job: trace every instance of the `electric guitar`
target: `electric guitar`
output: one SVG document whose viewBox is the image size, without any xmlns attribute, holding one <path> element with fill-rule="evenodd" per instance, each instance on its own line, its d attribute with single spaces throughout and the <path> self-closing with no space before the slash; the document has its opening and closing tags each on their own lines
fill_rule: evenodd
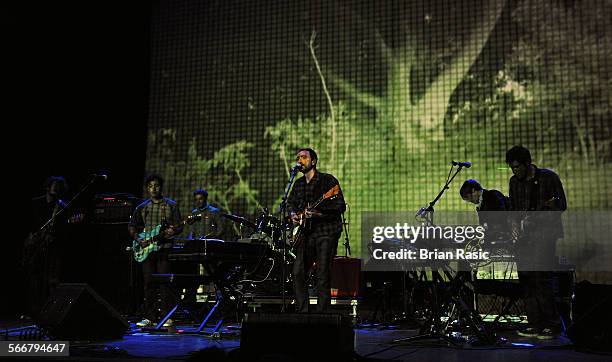
<svg viewBox="0 0 612 362">
<path fill-rule="evenodd" d="M 339 185 L 336 185 L 328 191 L 311 205 L 309 205 L 303 210 L 297 213 L 296 212 L 297 219 L 293 228 L 292 234 L 290 242 L 290 248 L 295 249 L 303 240 L 306 232 L 310 227 L 310 218 L 306 214 L 307 211 L 312 211 L 316 209 L 323 201 L 335 198 L 340 192 L 340 188 Z"/>
<path fill-rule="evenodd" d="M 202 213 L 196 213 L 188 216 L 177 224 L 169 226 L 165 224 L 161 224 L 156 226 L 150 230 L 139 233 L 138 238 L 144 241 L 144 246 L 139 242 L 135 240 L 132 240 L 132 250 L 134 254 L 134 259 L 138 262 L 143 262 L 151 253 L 160 249 L 159 241 L 162 239 L 164 231 L 169 228 L 177 228 L 184 225 L 192 223 L 202 218 Z"/>
<path fill-rule="evenodd" d="M 533 231 L 543 227 L 540 221 L 536 220 L 536 216 L 535 216 L 529 211 L 523 211 L 520 218 L 516 222 L 515 220 L 515 225 L 512 225 L 512 236 L 515 242 L 526 242 L 530 238 L 529 236 Z M 548 207 L 553 203 L 559 201 L 560 198 L 558 196 L 554 196 L 543 203 Z M 535 211 L 536 214 L 544 211 Z"/>
<path fill-rule="evenodd" d="M 28 268 L 41 261 L 51 245 L 55 243 L 57 238 L 55 231 L 55 220 L 54 219 L 59 212 L 67 207 L 67 204 L 61 199 L 57 201 L 57 202 L 52 213 L 52 219 L 39 229 L 39 230 L 29 233 L 24 243 L 22 258 L 22 267 Z M 77 211 L 65 220 L 65 224 L 72 225 L 82 223 L 85 218 L 83 212 Z"/>
</svg>

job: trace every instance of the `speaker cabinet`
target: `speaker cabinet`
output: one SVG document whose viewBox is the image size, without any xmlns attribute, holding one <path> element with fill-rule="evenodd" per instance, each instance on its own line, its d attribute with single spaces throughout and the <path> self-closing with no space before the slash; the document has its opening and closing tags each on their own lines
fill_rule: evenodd
<svg viewBox="0 0 612 362">
<path fill-rule="evenodd" d="M 57 339 L 78 340 L 118 339 L 122 337 L 128 327 L 127 323 L 112 306 L 103 299 L 87 284 L 77 283 L 72 284 L 60 284 L 53 294 L 47 301 L 37 319 L 37 324 L 48 331 L 51 337 Z"/>
<path fill-rule="evenodd" d="M 567 335 L 576 347 L 602 351 L 612 351 L 612 332 L 610 325 L 612 322 L 610 315 L 612 308 L 612 286 L 592 284 L 583 280 L 575 286 L 575 296 L 573 306 L 573 322 L 567 331 Z"/>
<path fill-rule="evenodd" d="M 240 355 L 245 356 L 259 358 L 263 356 L 279 356 L 296 360 L 328 360 L 343 361 L 352 358 L 354 350 L 355 336 L 349 319 L 344 316 L 335 314 L 282 314 L 246 313 L 243 320 L 241 334 Z"/>
<path fill-rule="evenodd" d="M 345 257 L 335 257 L 333 260 L 331 270 L 331 293 L 332 297 L 359 297 L 360 285 L 361 259 Z"/>
</svg>

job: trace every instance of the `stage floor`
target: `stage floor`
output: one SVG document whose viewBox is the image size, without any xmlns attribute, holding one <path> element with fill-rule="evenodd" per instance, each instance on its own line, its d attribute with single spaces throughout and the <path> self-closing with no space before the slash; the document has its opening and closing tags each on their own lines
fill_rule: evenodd
<svg viewBox="0 0 612 362">
<path fill-rule="evenodd" d="M 496 345 L 476 347 L 465 344 L 461 345 L 452 345 L 444 341 L 431 339 L 408 342 L 392 343 L 396 340 L 417 335 L 417 330 L 398 326 L 389 328 L 373 325 L 355 328 L 355 356 L 350 360 L 361 361 L 391 360 L 396 361 L 459 361 L 468 360 L 472 362 L 485 361 L 547 361 L 556 360 L 579 361 L 610 361 L 610 355 L 598 354 L 576 351 L 565 336 L 550 340 L 520 337 L 513 331 L 496 331 L 501 342 Z M 100 361 L 105 360 L 180 360 L 233 361 L 239 355 L 240 339 L 240 327 L 236 325 L 223 325 L 221 338 L 192 334 L 196 326 L 179 324 L 166 332 L 143 332 L 136 328 L 132 320 L 129 330 L 121 340 L 86 342 L 70 342 L 70 357 L 57 358 L 52 360 Z M 35 326 L 24 322 L 8 321 L 0 325 L 5 332 L 5 340 L 27 342 L 24 337 L 33 333 Z M 305 340 L 305 348 L 317 348 Z M 266 359 L 280 362 L 284 358 Z M 50 360 L 48 356 L 40 360 Z M 28 356 L 27 360 L 34 359 Z"/>
</svg>

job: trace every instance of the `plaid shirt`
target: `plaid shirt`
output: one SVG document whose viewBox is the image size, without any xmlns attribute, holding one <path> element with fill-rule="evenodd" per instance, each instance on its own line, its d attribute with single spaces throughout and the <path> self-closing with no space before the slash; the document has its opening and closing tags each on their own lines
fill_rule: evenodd
<svg viewBox="0 0 612 362">
<path fill-rule="evenodd" d="M 328 191 L 336 185 L 339 185 L 338 180 L 330 174 L 319 172 L 315 170 L 315 174 L 309 183 L 306 183 L 306 177 L 299 178 L 295 183 L 288 201 L 288 208 L 290 212 L 298 212 L 302 211 L 309 205 L 311 205 L 324 195 Z M 345 211 L 346 207 L 342 192 L 332 198 L 322 201 L 315 209 L 324 215 L 320 217 L 312 217 L 311 224 L 308 234 L 312 236 L 329 235 L 339 235 L 342 231 L 342 225 L 341 214 Z"/>
<path fill-rule="evenodd" d="M 167 198 L 163 198 L 160 202 L 155 203 L 149 198 L 137 206 L 127 227 L 134 228 L 140 232 L 150 230 L 161 224 L 167 223 L 169 225 L 173 225 L 179 223 L 181 219 L 180 213 L 176 202 Z M 170 243 L 164 243 L 164 247 Z"/>
</svg>

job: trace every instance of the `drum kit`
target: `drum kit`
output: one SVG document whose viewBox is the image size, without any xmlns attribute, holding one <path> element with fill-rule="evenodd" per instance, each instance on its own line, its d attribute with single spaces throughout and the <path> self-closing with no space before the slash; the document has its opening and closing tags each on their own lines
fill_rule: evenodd
<svg viewBox="0 0 612 362">
<path fill-rule="evenodd" d="M 224 214 L 223 217 L 249 229 L 249 238 L 252 240 L 257 240 L 263 242 L 268 243 L 272 250 L 280 250 L 283 246 L 283 231 L 287 231 L 287 235 L 291 234 L 290 230 L 292 226 L 290 222 L 284 222 L 275 216 L 269 213 L 267 209 L 264 209 L 264 212 L 259 216 L 255 222 L 249 220 L 242 216 L 234 214 Z M 290 245 L 290 239 L 288 244 Z"/>
<path fill-rule="evenodd" d="M 284 222 L 279 218 L 269 213 L 267 209 L 264 209 L 261 215 L 253 222 L 239 215 L 229 214 L 224 215 L 225 218 L 247 229 L 243 234 L 248 237 L 238 240 L 241 242 L 264 245 L 270 252 L 268 255 L 268 260 L 272 260 L 272 265 L 270 269 L 262 268 L 255 268 L 254 275 L 258 275 L 250 279 L 258 280 L 256 289 L 258 292 L 275 293 L 281 291 L 283 298 L 283 309 L 285 304 L 285 294 L 288 292 L 286 283 L 291 283 L 291 277 L 289 271 L 295 259 L 295 255 L 292 251 L 292 236 L 293 223 L 289 220 Z M 264 273 L 260 273 L 263 269 Z"/>
</svg>

